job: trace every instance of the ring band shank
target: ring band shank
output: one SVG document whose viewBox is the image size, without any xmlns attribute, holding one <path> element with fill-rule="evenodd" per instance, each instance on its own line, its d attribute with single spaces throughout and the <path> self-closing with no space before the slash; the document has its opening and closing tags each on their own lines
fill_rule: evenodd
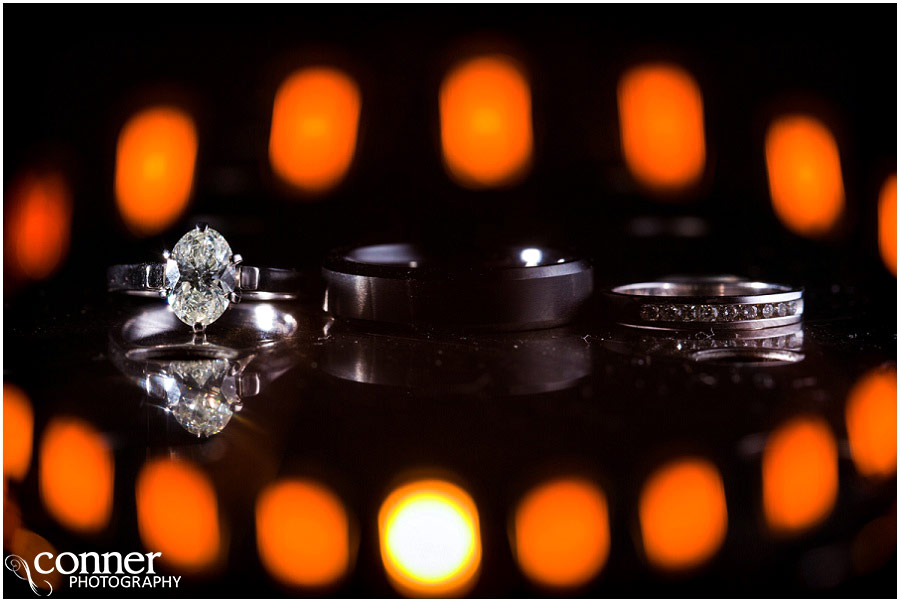
<svg viewBox="0 0 900 602">
<path fill-rule="evenodd" d="M 288 300 L 296 298 L 301 287 L 301 275 L 297 270 L 274 268 L 263 268 L 241 265 L 237 290 L 241 292 L 242 298 L 250 300 Z M 114 265 L 107 270 L 107 287 L 109 291 L 140 296 L 158 296 L 165 288 L 165 263 L 143 263 L 138 264 Z"/>
<path fill-rule="evenodd" d="M 777 294 L 790 292 L 795 289 L 782 285 L 762 282 L 699 279 L 695 281 L 673 281 L 629 284 L 614 288 L 611 292 L 640 297 L 699 297 L 708 298 L 731 297 L 742 297 Z"/>
</svg>

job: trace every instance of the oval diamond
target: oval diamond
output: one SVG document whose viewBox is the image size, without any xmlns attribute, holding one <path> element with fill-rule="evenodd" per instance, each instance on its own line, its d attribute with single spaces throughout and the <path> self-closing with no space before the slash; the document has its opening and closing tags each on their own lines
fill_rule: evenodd
<svg viewBox="0 0 900 602">
<path fill-rule="evenodd" d="M 235 405 L 240 402 L 237 392 L 235 378 L 230 372 L 230 363 L 222 358 L 210 360 L 187 360 L 171 362 L 168 367 L 172 381 L 168 390 L 168 407 L 177 422 L 191 433 L 201 437 L 209 437 L 223 430 L 233 416 Z"/>
<path fill-rule="evenodd" d="M 220 317 L 230 303 L 230 295 L 234 290 L 236 282 L 236 268 L 232 260 L 232 252 L 230 246 L 221 234 L 210 228 L 202 229 L 196 228 L 183 236 L 175 246 L 166 264 L 166 292 L 169 303 L 178 319 L 191 326 L 200 325 L 204 328 Z"/>
</svg>

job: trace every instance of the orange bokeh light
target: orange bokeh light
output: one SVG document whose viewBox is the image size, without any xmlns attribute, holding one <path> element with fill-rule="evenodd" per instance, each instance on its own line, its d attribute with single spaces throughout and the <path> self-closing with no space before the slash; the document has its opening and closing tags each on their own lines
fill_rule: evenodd
<svg viewBox="0 0 900 602">
<path fill-rule="evenodd" d="M 7 199 L 9 209 L 5 228 L 7 263 L 16 275 L 36 280 L 43 279 L 52 274 L 65 258 L 69 247 L 72 213 L 72 203 L 70 193 L 64 178 L 59 173 L 30 173 L 21 178 L 11 189 Z"/>
<path fill-rule="evenodd" d="M 439 94 L 440 130 L 444 161 L 448 171 L 460 184 L 473 188 L 495 187 L 512 183 L 524 174 L 529 167 L 533 150 L 533 136 L 531 94 L 528 82 L 521 68 L 512 58 L 502 55 L 488 55 L 468 60 L 452 69 L 442 83 Z"/>
<path fill-rule="evenodd" d="M 455 485 L 443 480 L 429 479 L 410 483 L 394 490 L 381 505 L 378 516 L 379 538 L 382 562 L 390 580 L 397 589 L 406 595 L 421 597 L 458 597 L 467 591 L 475 581 L 480 567 L 482 553 L 478 513 L 474 501 L 465 491 Z"/>
<path fill-rule="evenodd" d="M 20 388 L 8 383 L 4 383 L 3 388 L 3 472 L 5 477 L 19 481 L 23 479 L 29 468 L 32 454 L 34 417 L 31 404 L 27 396 Z"/>
<path fill-rule="evenodd" d="M 893 275 L 897 276 L 897 178 L 894 174 L 885 181 L 879 196 L 878 211 L 878 237 L 880 253 L 885 265 Z"/>
<path fill-rule="evenodd" d="M 762 459 L 763 507 L 766 519 L 771 528 L 778 532 L 796 532 L 818 524 L 829 514 L 834 505 L 838 489 L 838 455 L 837 444 L 826 422 L 818 417 L 805 417 L 792 420 L 780 426 L 769 437 Z"/>
<path fill-rule="evenodd" d="M 845 197 L 838 147 L 834 137 L 825 125 L 815 118 L 804 115 L 789 115 L 776 119 L 769 128 L 766 136 L 765 150 L 770 192 L 775 213 L 787 228 L 800 235 L 815 237 L 826 234 L 833 229 L 843 213 Z"/>
<path fill-rule="evenodd" d="M 79 532 L 97 532 L 106 527 L 109 521 L 112 509 L 114 478 L 114 464 L 111 452 L 103 435 L 86 422 L 76 418 L 53 418 L 45 429 L 40 446 L 39 469 L 40 492 L 45 506 L 51 515 L 64 526 Z"/>
<path fill-rule="evenodd" d="M 136 481 L 136 499 L 138 526 L 141 539 L 146 550 L 162 553 L 160 560 L 173 568 L 183 572 L 194 573 L 209 569 L 218 560 L 220 551 L 220 533 L 217 497 L 212 484 L 208 478 L 200 469 L 189 462 L 175 459 L 164 458 L 149 461 L 142 468 Z"/>
<path fill-rule="evenodd" d="M 332 585 L 347 573 L 350 560 L 350 531 L 348 515 L 340 499 L 326 487 L 312 481 L 288 480 L 269 485 L 260 495 L 256 504 L 257 545 L 261 562 L 271 575 L 286 585 L 305 587 L 322 587 Z"/>
<path fill-rule="evenodd" d="M 625 160 L 632 174 L 644 185 L 660 192 L 678 192 L 695 184 L 704 173 L 706 158 L 706 151 L 703 104 L 700 88 L 692 76 L 680 66 L 662 63 L 651 63 L 632 68 L 623 75 L 618 86 L 618 102 L 621 144 Z"/>
<path fill-rule="evenodd" d="M 340 182 L 348 171 L 356 149 L 361 102 L 360 92 L 355 82 L 344 73 L 333 68 L 315 67 L 302 69 L 289 76 L 277 91 L 274 102 L 269 148 L 269 157 L 274 172 L 291 185 L 306 193 L 319 193 L 329 190 Z"/>
<path fill-rule="evenodd" d="M 649 563 L 666 570 L 684 570 L 700 565 L 713 556 L 722 545 L 727 531 L 728 517 L 724 489 L 720 474 L 715 466 L 707 460 L 699 458 L 683 458 L 671 462 L 656 470 L 647 480 L 641 493 L 639 505 L 639 517 L 644 550 Z"/>
<path fill-rule="evenodd" d="M 858 471 L 863 475 L 871 477 L 888 477 L 896 473 L 897 453 L 897 374 L 895 368 L 879 368 L 869 372 L 858 381 L 850 392 L 845 410 L 845 415 L 849 444 L 852 458 Z"/>
<path fill-rule="evenodd" d="M 564 478 L 542 484 L 529 491 L 517 507 L 514 524 L 514 545 L 517 561 L 524 574 L 539 584 L 554 588 L 578 587 L 593 579 L 605 565 L 610 550 L 610 537 L 607 500 L 604 494 L 596 485 L 582 478 Z"/>
<path fill-rule="evenodd" d="M 118 140 L 115 176 L 115 192 L 119 210 L 126 225 L 136 234 L 147 235 L 158 233 L 173 223 L 187 207 L 193 183 L 198 144 L 198 137 L 193 119 L 179 108 L 159 106 L 144 110 L 131 117 L 121 130 Z"/>
</svg>

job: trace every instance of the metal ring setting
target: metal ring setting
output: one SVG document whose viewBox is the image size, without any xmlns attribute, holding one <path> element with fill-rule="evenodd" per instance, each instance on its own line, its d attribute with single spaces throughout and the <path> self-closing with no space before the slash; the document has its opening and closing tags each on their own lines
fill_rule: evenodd
<svg viewBox="0 0 900 602">
<path fill-rule="evenodd" d="M 107 272 L 107 287 L 109 291 L 144 296 L 160 296 L 165 298 L 178 318 L 197 332 L 203 332 L 208 325 L 216 321 L 231 304 L 238 303 L 243 299 L 258 301 L 269 300 L 286 300 L 296 298 L 300 287 L 300 274 L 295 270 L 272 268 L 260 268 L 243 265 L 241 256 L 232 252 L 230 246 L 221 234 L 201 223 L 184 235 L 171 251 L 163 252 L 163 262 L 111 266 Z"/>
<path fill-rule="evenodd" d="M 613 288 L 607 294 L 615 320 L 620 324 L 642 328 L 680 329 L 715 328 L 734 330 L 756 329 L 790 325 L 801 321 L 804 309 L 803 289 L 778 284 L 722 278 L 699 278 L 629 284 Z"/>
</svg>

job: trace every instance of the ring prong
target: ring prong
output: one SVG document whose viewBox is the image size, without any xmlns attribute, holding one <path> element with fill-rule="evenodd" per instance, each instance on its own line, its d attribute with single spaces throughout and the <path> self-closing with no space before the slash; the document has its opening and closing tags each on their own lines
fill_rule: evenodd
<svg viewBox="0 0 900 602">
<path fill-rule="evenodd" d="M 232 291 L 229 295 L 229 299 L 231 303 L 236 303 L 234 304 L 240 303 L 241 299 L 241 293 L 237 291 Z"/>
<path fill-rule="evenodd" d="M 209 225 L 205 222 L 199 222 L 196 226 L 196 227 L 199 231 L 204 232 L 208 229 Z"/>
<path fill-rule="evenodd" d="M 167 294 L 165 290 L 159 290 L 158 293 L 161 298 L 165 299 L 167 298 Z"/>
<path fill-rule="evenodd" d="M 193 332 L 196 333 L 202 333 L 206 330 L 206 326 L 199 322 L 198 322 L 193 325 Z"/>
<path fill-rule="evenodd" d="M 234 254 L 232 257 L 232 262 L 235 266 L 241 264 L 243 260 L 242 256 L 239 254 Z"/>
<path fill-rule="evenodd" d="M 168 260 L 171 254 L 171 252 L 167 249 L 165 249 L 162 254 L 162 255 L 164 259 Z"/>
</svg>

